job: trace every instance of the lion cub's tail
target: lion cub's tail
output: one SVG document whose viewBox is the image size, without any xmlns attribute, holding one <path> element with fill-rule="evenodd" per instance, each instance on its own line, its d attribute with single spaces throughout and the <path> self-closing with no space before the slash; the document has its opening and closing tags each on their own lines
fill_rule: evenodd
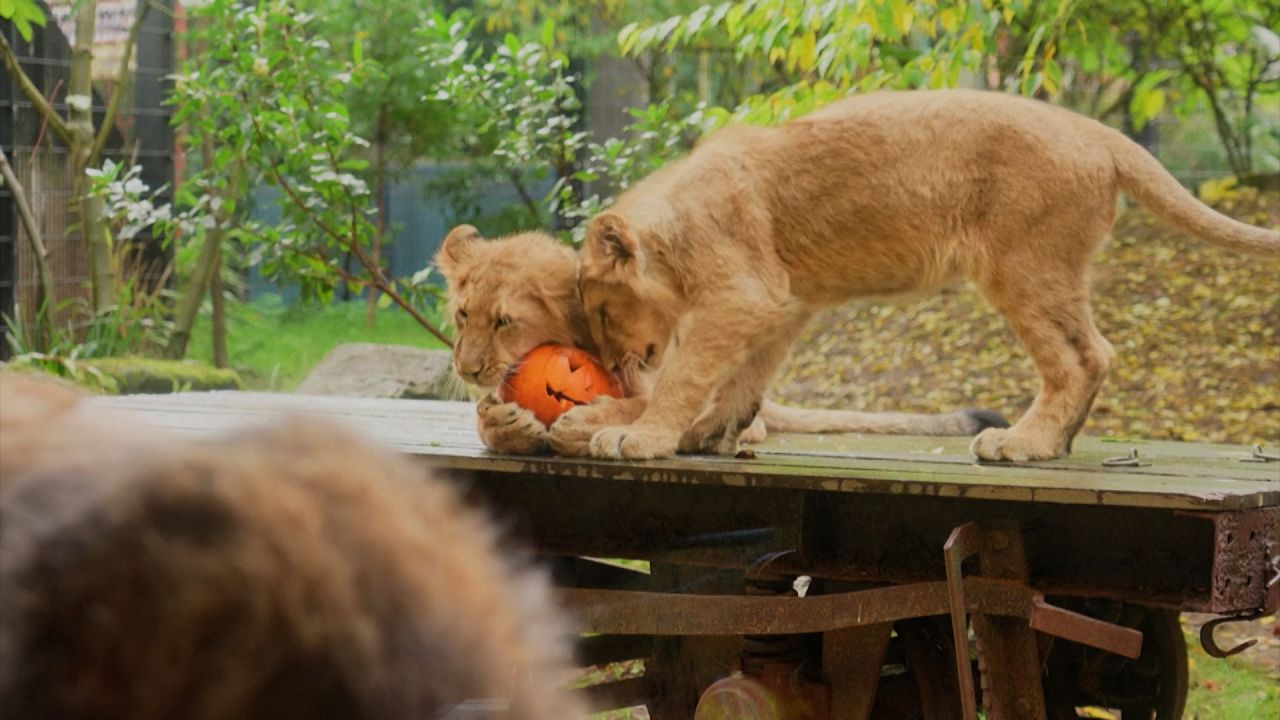
<svg viewBox="0 0 1280 720">
<path fill-rule="evenodd" d="M 1221 246 L 1247 254 L 1268 257 L 1280 257 L 1280 233 L 1239 222 L 1212 209 L 1198 200 L 1189 192 L 1146 150 L 1119 132 L 1108 128 L 1105 134 L 1107 144 L 1114 159 L 1121 187 L 1168 224 L 1195 236 Z"/>
<path fill-rule="evenodd" d="M 826 410 L 788 407 L 766 400 L 761 407 L 759 415 L 769 433 L 856 433 L 945 436 L 964 436 L 973 435 L 988 427 L 1008 427 L 1008 422 L 996 413 L 984 410 L 965 410 L 936 414 L 901 413 L 891 412 L 878 413 L 835 410 Z"/>
</svg>

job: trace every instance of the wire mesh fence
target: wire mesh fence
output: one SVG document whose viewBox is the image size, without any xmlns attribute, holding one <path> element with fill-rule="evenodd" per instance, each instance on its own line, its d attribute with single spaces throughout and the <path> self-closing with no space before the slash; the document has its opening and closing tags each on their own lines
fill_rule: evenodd
<svg viewBox="0 0 1280 720">
<path fill-rule="evenodd" d="M 89 252 L 76 226 L 75 180 L 69 171 L 68 150 L 49 129 L 44 117 L 7 75 L 0 85 L 0 143 L 25 190 L 45 242 L 54 283 L 49 309 L 58 325 L 65 326 L 89 298 Z M 139 31 L 136 52 L 102 158 L 142 166 L 142 179 L 153 189 L 173 184 L 174 147 L 169 108 L 163 104 L 174 63 L 174 1 L 152 2 L 152 9 Z M 22 68 L 58 113 L 65 117 L 71 62 L 70 27 L 66 26 L 72 4 L 70 0 L 54 0 L 43 7 L 50 19 L 45 28 L 36 28 L 31 42 L 23 40 L 11 23 L 0 20 L 0 28 Z M 0 311 L 18 327 L 30 327 L 38 310 L 35 259 L 8 188 L 0 188 Z M 99 3 L 95 32 L 92 106 L 96 128 L 100 127 L 114 80 L 124 36 L 135 18 L 139 3 L 132 0 L 105 0 Z M 164 254 L 144 232 L 129 247 L 147 258 Z M 0 357 L 9 353 L 8 343 L 0 344 Z M 130 266 L 147 268 L 154 264 L 130 262 Z"/>
</svg>

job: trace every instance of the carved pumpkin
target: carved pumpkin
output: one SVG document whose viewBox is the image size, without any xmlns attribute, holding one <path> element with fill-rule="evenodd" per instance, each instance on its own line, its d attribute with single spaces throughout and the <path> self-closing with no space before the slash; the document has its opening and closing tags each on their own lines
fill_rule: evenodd
<svg viewBox="0 0 1280 720">
<path fill-rule="evenodd" d="M 499 399 L 505 402 L 514 402 L 531 411 L 540 421 L 549 426 L 563 413 L 576 406 L 587 404 L 601 395 L 623 397 L 621 382 L 590 353 L 574 347 L 546 344 L 535 348 L 525 355 L 507 375 L 499 389 Z"/>
</svg>

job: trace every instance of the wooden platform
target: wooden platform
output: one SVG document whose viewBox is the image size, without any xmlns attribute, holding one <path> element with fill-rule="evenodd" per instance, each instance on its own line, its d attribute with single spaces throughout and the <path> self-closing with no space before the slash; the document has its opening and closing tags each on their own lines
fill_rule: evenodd
<svg viewBox="0 0 1280 720">
<path fill-rule="evenodd" d="M 1250 447 L 1154 441 L 1105 442 L 1090 438 L 1079 438 L 1073 456 L 1061 461 L 1021 464 L 977 464 L 967 453 L 968 438 L 780 435 L 756 447 L 756 459 L 692 456 L 647 462 L 616 462 L 567 458 L 500 456 L 485 451 L 474 429 L 474 407 L 469 403 L 329 397 L 262 393 L 215 392 L 95 398 L 95 404 L 137 412 L 152 424 L 197 437 L 209 437 L 254 423 L 268 423 L 284 412 L 327 417 L 393 449 L 419 457 L 431 465 L 457 469 L 658 483 L 681 483 L 996 500 L 1194 510 L 1241 510 L 1280 505 L 1280 463 L 1247 463 Z M 1103 459 L 1125 455 L 1135 446 L 1148 467 L 1102 467 Z"/>
</svg>

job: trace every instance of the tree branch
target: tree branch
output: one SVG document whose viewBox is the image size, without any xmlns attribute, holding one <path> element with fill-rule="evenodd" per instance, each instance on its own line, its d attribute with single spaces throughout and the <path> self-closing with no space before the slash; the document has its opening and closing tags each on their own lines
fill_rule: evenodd
<svg viewBox="0 0 1280 720">
<path fill-rule="evenodd" d="M 514 187 L 514 188 L 529 212 L 535 226 L 541 225 L 542 220 L 538 204 L 528 191 L 516 170 L 508 170 L 507 174 Z"/>
<path fill-rule="evenodd" d="M 151 1 L 143 0 L 140 4 L 133 23 L 129 30 L 111 92 L 97 137 L 91 149 L 88 162 L 90 166 L 96 165 L 100 155 L 106 144 L 113 129 L 121 98 L 128 74 L 130 60 L 134 52 L 139 31 L 151 8 Z"/>
<path fill-rule="evenodd" d="M 275 163 L 267 162 L 273 178 L 286 194 L 294 205 L 340 246 L 355 255 L 357 259 L 369 272 L 373 286 L 388 296 L 398 305 L 407 312 L 424 328 L 448 347 L 453 348 L 453 342 L 428 320 L 393 288 L 379 267 L 373 264 L 354 237 L 346 238 L 318 219 L 279 171 Z M 265 146 L 265 136 L 254 113 L 248 113 L 258 141 Z M 341 276 L 345 274 L 336 263 L 328 262 Z M 248 96 L 242 92 L 241 96 L 248 107 Z"/>
<path fill-rule="evenodd" d="M 52 107 L 34 83 L 21 67 L 4 34 L 0 32 L 0 53 L 6 70 L 27 98 L 48 123 L 65 145 L 70 146 L 72 142 L 71 133 L 65 121 Z"/>
</svg>

